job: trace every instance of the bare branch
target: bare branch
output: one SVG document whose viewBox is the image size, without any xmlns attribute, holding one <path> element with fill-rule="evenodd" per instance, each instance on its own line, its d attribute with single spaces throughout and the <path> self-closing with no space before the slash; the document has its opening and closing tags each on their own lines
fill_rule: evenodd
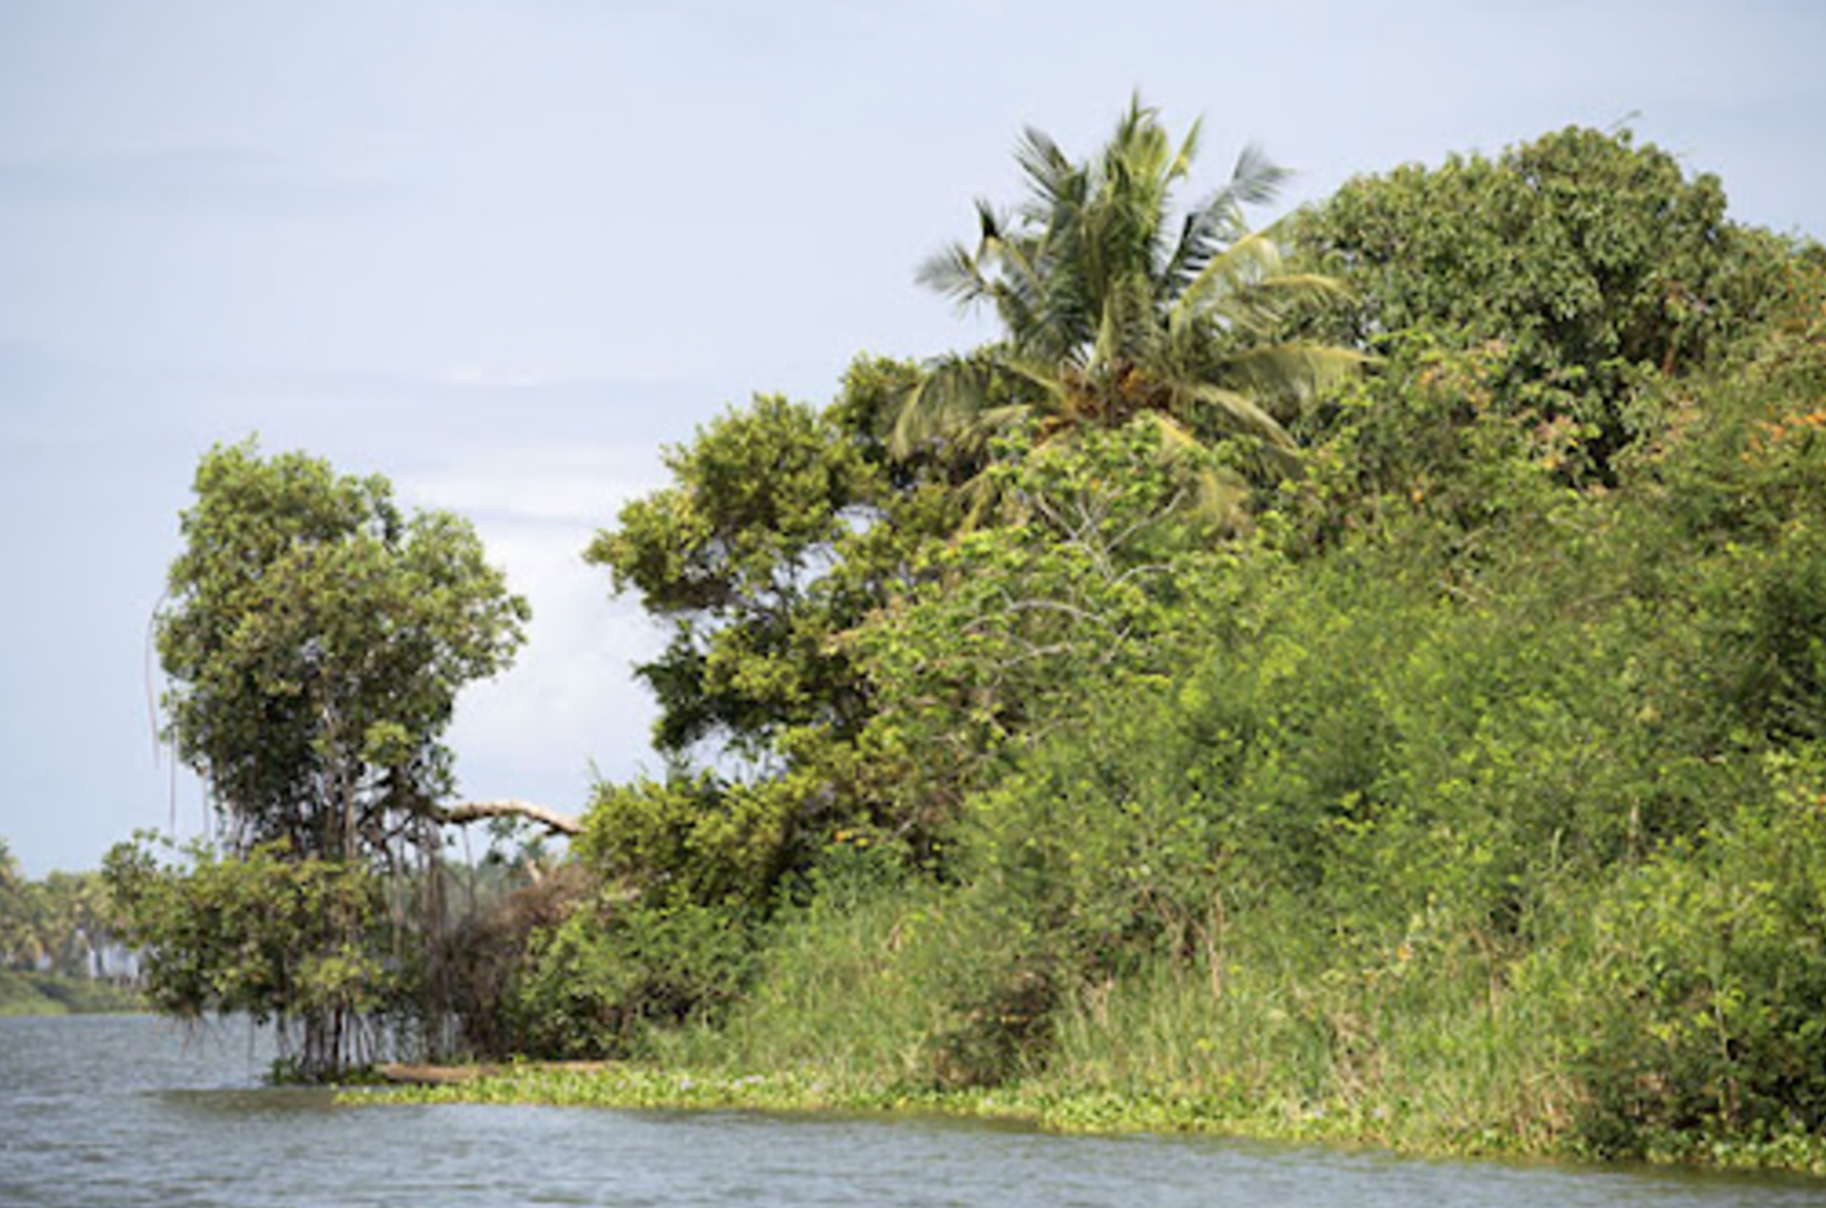
<svg viewBox="0 0 1826 1208">
<path fill-rule="evenodd" d="M 462 803 L 445 807 L 433 807 L 428 814 L 433 820 L 446 825 L 465 825 L 472 822 L 503 817 L 520 817 L 544 826 L 553 833 L 575 836 L 581 833 L 582 825 L 579 819 L 530 802 L 510 799 L 490 802 Z"/>
</svg>

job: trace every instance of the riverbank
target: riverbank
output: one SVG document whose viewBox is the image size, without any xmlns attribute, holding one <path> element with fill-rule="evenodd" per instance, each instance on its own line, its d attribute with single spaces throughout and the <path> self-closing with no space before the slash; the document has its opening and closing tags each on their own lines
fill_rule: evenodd
<svg viewBox="0 0 1826 1208">
<path fill-rule="evenodd" d="M 1386 1208 L 1606 1208 L 1619 1203 L 1664 1208 L 1790 1208 L 1820 1201 L 1814 1184 L 1793 1179 L 1524 1163 L 1396 1162 L 1372 1151 L 1144 1136 L 1061 1138 L 1025 1127 L 981 1126 L 930 1114 L 532 1110 L 509 1107 L 337 1107 L 319 1090 L 256 1088 L 272 1036 L 227 1026 L 196 1034 L 149 1016 L 0 1020 L 0 1203 L 30 1208 L 102 1203 L 113 1208 L 299 1208 L 354 1204 L 512 1208 L 528 1204 L 691 1204 L 711 1208 L 792 1208 L 807 1204 L 867 1204 L 875 1208 L 924 1208 L 935 1201 L 1002 1208 L 1125 1208 L 1140 1198 L 1154 1208 L 1204 1208 L 1218 1188 L 1227 1208 L 1366 1202 Z"/>
<path fill-rule="evenodd" d="M 530 1063 L 507 1067 L 397 1067 L 388 1087 L 344 1091 L 338 1100 L 347 1103 L 478 1104 L 695 1111 L 729 1110 L 799 1113 L 929 1115 L 1025 1124 L 1042 1131 L 1075 1134 L 1188 1134 L 1372 1148 L 1413 1157 L 1592 1159 L 1563 1136 L 1510 1134 L 1489 1128 L 1458 1129 L 1391 1104 L 1340 1110 L 1322 1104 L 1252 1103 L 1166 1088 L 1063 1087 L 1040 1079 L 997 1088 L 947 1091 L 843 1085 L 806 1073 L 738 1074 L 614 1063 Z M 1695 1139 L 1649 1151 L 1649 1163 L 1826 1175 L 1826 1138 L 1790 1135 L 1753 1142 L 1706 1142 Z"/>
</svg>

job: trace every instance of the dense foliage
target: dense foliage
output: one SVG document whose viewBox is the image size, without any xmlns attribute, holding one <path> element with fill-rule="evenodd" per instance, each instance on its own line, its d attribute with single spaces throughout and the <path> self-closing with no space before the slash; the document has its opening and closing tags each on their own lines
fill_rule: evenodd
<svg viewBox="0 0 1826 1208">
<path fill-rule="evenodd" d="M 426 993 L 417 1023 L 435 1038 L 448 1010 L 434 979 L 412 977 L 428 940 L 405 944 L 400 933 L 439 926 L 439 803 L 452 789 L 451 755 L 440 742 L 461 686 L 506 667 L 521 640 L 528 607 L 508 591 L 467 522 L 445 513 L 403 514 L 384 478 L 339 476 L 325 462 L 298 453 L 261 458 L 251 441 L 210 451 L 197 470 L 194 506 L 183 515 L 184 551 L 171 566 L 167 600 L 155 619 L 159 656 L 172 685 L 163 702 L 174 749 L 206 781 L 221 815 L 227 851 L 202 846 L 170 864 L 148 842 L 120 846 L 108 858 L 109 883 L 127 919 L 125 936 L 144 951 L 146 992 L 162 1009 L 182 1015 L 236 1010 L 279 1021 L 298 1075 L 316 1079 L 366 1061 L 399 1021 L 385 1017 L 409 985 Z"/>
<path fill-rule="evenodd" d="M 1365 178 L 1264 233 L 1241 222 L 1277 174 L 1253 151 L 1207 203 L 1173 214 L 1195 151 L 1135 105 L 1099 157 L 1077 163 L 1038 133 L 1021 145 L 1031 196 L 1011 218 L 979 206 L 980 240 L 939 253 L 924 279 L 960 300 L 993 305 L 1005 329 L 994 344 L 918 364 L 859 359 L 827 408 L 761 396 L 666 453 L 672 484 L 628 505 L 586 553 L 670 629 L 670 646 L 637 673 L 658 698 L 661 775 L 599 787 L 563 873 L 478 935 L 492 970 L 475 1044 L 528 1056 L 637 1056 L 709 1072 L 720 1095 L 757 1074 L 843 1102 L 1021 1102 L 1056 1123 L 1226 1127 L 1472 1150 L 1630 1154 L 1826 1167 L 1826 253 L 1730 222 L 1720 183 L 1627 136 L 1568 129 L 1506 152 Z M 300 939 L 317 964 L 268 960 L 244 934 L 209 933 L 256 963 L 242 987 L 335 982 L 331 949 Z M 389 810 L 393 765 L 381 760 L 358 800 Z M 277 863 L 271 874 L 308 898 L 310 871 Z M 250 801 L 267 801 L 263 765 L 245 770 Z M 157 868 L 133 866 L 148 897 L 165 892 Z"/>
<path fill-rule="evenodd" d="M 1730 223 L 1720 184 L 1623 135 L 1568 129 L 1505 153 L 1359 180 L 1265 236 L 1242 228 L 1239 209 L 1274 178 L 1259 156 L 1177 226 L 1159 217 L 1191 161 L 1137 108 L 1099 159 L 1078 165 L 1036 133 L 1022 145 L 1032 199 L 1011 220 L 980 206 L 981 241 L 935 257 L 926 280 L 1003 318 L 1003 341 L 921 366 L 861 362 L 825 411 L 764 398 L 670 454 L 676 485 L 630 506 L 591 550 L 678 635 L 644 676 L 659 694 L 666 780 L 603 788 L 577 854 L 600 892 L 533 951 L 523 982 L 552 1052 L 643 1053 L 679 1063 L 829 1080 L 862 1098 L 1014 1082 L 1064 1102 L 1153 1104 L 1240 1125 L 1475 1148 L 1750 1156 L 1805 1164 L 1826 1150 L 1819 871 L 1826 616 L 1826 268 L 1819 251 Z M 1255 346 L 1306 372 L 1300 390 L 1263 389 L 1197 420 L 1219 365 Z M 1188 495 L 1254 477 L 1218 523 Z M 1232 279 L 1287 305 L 1238 311 L 1249 294 L 1199 285 L 1248 258 Z"/>
<path fill-rule="evenodd" d="M 285 840 L 299 855 L 351 860 L 364 853 L 384 854 L 450 790 L 450 755 L 437 740 L 448 725 L 459 688 L 505 668 L 522 638 L 526 603 L 510 594 L 467 523 L 447 513 L 402 514 L 385 479 L 336 476 L 327 463 L 297 453 L 262 459 L 251 442 L 215 449 L 201 461 L 195 483 L 196 504 L 183 517 L 184 552 L 171 566 L 167 603 L 156 620 L 161 664 L 174 685 L 164 701 L 177 754 L 204 776 L 242 846 Z"/>
<path fill-rule="evenodd" d="M 225 858 L 206 845 L 195 845 L 181 867 L 159 863 L 148 846 L 119 845 L 110 855 L 105 869 L 114 893 L 131 920 L 129 935 L 142 947 L 143 979 L 151 1006 L 164 1013 L 192 1021 L 214 1013 L 241 1013 L 262 1024 L 277 1022 L 286 1052 L 295 1052 L 302 1076 L 318 1076 L 369 1060 L 379 1035 L 372 1022 L 400 986 L 397 972 L 386 968 L 373 940 L 381 914 L 379 884 L 362 864 L 320 859 L 296 859 L 283 840 Z M 310 1064 L 327 1058 L 335 1064 L 326 1070 Z"/>
<path fill-rule="evenodd" d="M 1664 424 L 1658 386 L 1718 361 L 1736 340 L 1753 330 L 1778 285 L 1785 250 L 1779 239 L 1728 222 L 1723 187 L 1714 175 L 1687 178 L 1673 155 L 1652 146 L 1637 148 L 1629 135 L 1570 128 L 1491 158 L 1454 156 L 1438 169 L 1407 165 L 1385 176 L 1354 179 L 1323 205 L 1298 217 L 1299 238 L 1309 258 L 1351 286 L 1357 303 L 1333 315 L 1344 336 L 1376 351 L 1393 352 L 1417 339 L 1463 351 L 1484 347 L 1493 353 L 1495 398 L 1509 412 L 1563 428 L 1578 454 L 1562 467 L 1566 475 L 1615 483 L 1613 460 Z"/>
</svg>

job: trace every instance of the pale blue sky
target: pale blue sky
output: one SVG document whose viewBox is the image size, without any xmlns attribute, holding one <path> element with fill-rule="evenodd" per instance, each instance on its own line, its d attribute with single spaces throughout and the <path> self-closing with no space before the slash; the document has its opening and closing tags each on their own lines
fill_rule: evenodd
<svg viewBox="0 0 1826 1208">
<path fill-rule="evenodd" d="M 657 449 L 757 389 L 823 401 L 858 350 L 922 356 L 968 343 L 981 331 L 911 283 L 921 256 L 970 230 L 972 197 L 1012 200 L 1019 185 L 1008 151 L 1028 122 L 1087 153 L 1137 88 L 1176 131 L 1203 114 L 1207 160 L 1194 185 L 1215 185 L 1249 140 L 1299 172 L 1286 204 L 1323 196 L 1351 174 L 1504 146 L 1571 123 L 1619 123 L 1724 179 L 1736 217 L 1782 230 L 1826 234 L 1826 10 L 1805 3 L 1232 3 L 821 0 L 632 2 L 441 0 L 0 0 L 0 527 L 8 587 L 0 595 L 0 831 L 31 873 L 90 866 L 136 827 L 199 826 L 201 792 L 157 757 L 149 716 L 146 635 L 198 455 L 257 430 L 268 450 L 307 448 L 349 471 L 388 473 L 408 501 L 466 513 L 538 613 L 518 669 L 467 694 L 453 738 L 465 792 L 582 808 L 593 772 L 623 778 L 643 765 L 649 710 L 626 669 L 656 638 L 578 554 L 624 498 L 660 482 Z"/>
</svg>

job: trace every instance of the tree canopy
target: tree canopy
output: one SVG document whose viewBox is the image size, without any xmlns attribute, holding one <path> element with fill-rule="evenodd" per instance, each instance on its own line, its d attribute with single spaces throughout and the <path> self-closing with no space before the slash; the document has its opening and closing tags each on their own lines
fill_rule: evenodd
<svg viewBox="0 0 1826 1208">
<path fill-rule="evenodd" d="M 1239 219 L 1278 174 L 1253 152 L 1209 202 L 1170 218 L 1198 140 L 1177 144 L 1136 104 L 1101 155 L 1079 164 L 1034 131 L 1020 149 L 1031 196 L 1011 218 L 980 205 L 978 240 L 940 253 L 921 278 L 964 304 L 995 307 L 1002 339 L 915 366 L 860 361 L 828 409 L 765 398 L 725 415 L 669 457 L 673 484 L 626 509 L 591 552 L 674 629 L 674 645 L 642 674 L 659 695 L 667 777 L 602 787 L 576 851 L 603 891 L 532 945 L 516 1010 L 538 1020 L 545 1052 L 704 1056 L 734 1068 L 807 1069 L 882 1096 L 1009 1082 L 1096 1105 L 1158 1094 L 1169 1119 L 1342 1121 L 1343 1134 L 1587 1152 L 1819 1153 L 1826 1091 L 1810 1065 L 1826 988 L 1818 944 L 1821 753 L 1821 264 L 1818 251 L 1729 222 L 1718 183 L 1623 135 L 1567 130 L 1504 153 L 1362 179 L 1262 237 Z M 1191 490 L 1256 470 L 1249 524 L 1217 524 L 1183 506 Z"/>
<path fill-rule="evenodd" d="M 1354 303 L 1333 313 L 1345 323 L 1338 337 L 1372 351 L 1397 354 L 1404 342 L 1421 338 L 1461 350 L 1488 347 L 1501 363 L 1493 387 L 1506 410 L 1572 426 L 1580 452 L 1575 469 L 1614 484 L 1614 457 L 1660 423 L 1650 375 L 1676 376 L 1714 363 L 1730 344 L 1749 332 L 1777 293 L 1788 248 L 1779 238 L 1729 222 L 1722 183 L 1713 174 L 1686 175 L 1673 155 L 1654 146 L 1637 146 L 1631 135 L 1568 127 L 1495 156 L 1451 156 L 1437 169 L 1408 164 L 1384 175 L 1359 177 L 1298 217 L 1290 233 L 1308 263 L 1348 284 Z"/>
<path fill-rule="evenodd" d="M 241 846 L 285 839 L 298 854 L 348 860 L 388 854 L 452 788 L 450 753 L 440 742 L 462 685 L 505 669 L 522 639 L 529 609 L 488 563 L 470 524 L 448 513 L 402 514 L 384 478 L 339 476 L 322 460 L 295 453 L 262 459 L 251 441 L 215 449 L 202 460 L 195 481 L 196 504 L 181 518 L 185 549 L 171 567 L 167 599 L 155 622 L 158 652 L 172 686 L 165 698 L 169 734 L 180 756 L 203 776 Z"/>
<path fill-rule="evenodd" d="M 52 871 L 38 881 L 25 877 L 4 838 L 0 838 L 0 1014 L 141 1009 L 138 1000 L 120 988 L 133 964 L 120 944 L 121 925 L 106 883 L 100 873 Z"/>
<path fill-rule="evenodd" d="M 1270 200 L 1285 174 L 1253 146 L 1241 155 L 1227 184 L 1182 215 L 1175 214 L 1172 195 L 1189 177 L 1201 138 L 1198 124 L 1176 148 L 1154 112 L 1135 100 L 1098 156 L 1075 162 L 1045 133 L 1029 128 L 1017 153 L 1030 196 L 1010 217 L 980 200 L 977 246 L 953 245 L 929 259 L 918 274 L 923 283 L 963 305 L 990 304 L 1004 327 L 1004 341 L 966 356 L 944 358 L 909 392 L 893 432 L 902 453 L 935 438 L 975 440 L 1032 416 L 1044 441 L 1086 426 L 1121 427 L 1138 415 L 1162 428 L 1162 454 L 1228 434 L 1246 441 L 1257 462 L 1286 473 L 1298 462 L 1287 426 L 1325 387 L 1356 368 L 1361 359 L 1349 350 L 1295 337 L 1288 320 L 1303 307 L 1337 297 L 1338 283 L 1324 276 L 1289 269 L 1272 234 L 1248 229 L 1242 207 Z M 1204 504 L 1221 512 L 1218 484 L 1207 479 Z"/>
</svg>

